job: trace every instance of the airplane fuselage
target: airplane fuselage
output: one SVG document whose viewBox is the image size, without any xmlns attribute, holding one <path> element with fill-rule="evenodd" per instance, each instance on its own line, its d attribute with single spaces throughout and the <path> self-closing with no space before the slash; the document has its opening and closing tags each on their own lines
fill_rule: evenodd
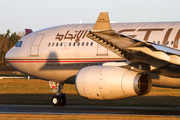
<svg viewBox="0 0 180 120">
<path fill-rule="evenodd" d="M 88 66 L 101 64 L 105 62 L 120 61 L 125 60 L 107 49 L 98 44 L 90 39 L 86 37 L 87 32 L 93 28 L 94 24 L 74 24 L 72 25 L 64 25 L 50 28 L 34 32 L 22 38 L 19 42 L 20 45 L 16 45 L 7 53 L 6 58 L 7 63 L 16 69 L 26 74 L 46 80 L 50 80 L 55 81 L 62 83 L 74 83 L 74 79 L 78 71 L 82 68 Z M 156 22 L 152 23 L 115 23 L 111 24 L 112 28 L 113 29 L 120 33 L 134 37 L 138 39 L 163 45 L 177 49 L 180 49 L 179 36 L 180 38 L 180 22 Z M 176 85 L 180 87 L 180 79 L 176 77 Z M 160 85 L 159 83 L 163 81 L 154 81 L 155 85 Z M 21 45 L 20 41 L 22 41 Z M 167 82 L 164 86 L 166 86 Z"/>
</svg>

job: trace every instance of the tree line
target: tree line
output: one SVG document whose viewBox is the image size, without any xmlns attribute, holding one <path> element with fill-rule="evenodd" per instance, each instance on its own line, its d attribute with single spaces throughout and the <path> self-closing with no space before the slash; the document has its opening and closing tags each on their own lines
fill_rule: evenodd
<svg viewBox="0 0 180 120">
<path fill-rule="evenodd" d="M 6 66 L 5 57 L 5 56 L 9 49 L 13 47 L 17 42 L 20 38 L 21 39 L 22 36 L 18 35 L 17 34 L 16 32 L 12 33 L 11 34 L 10 30 L 7 30 L 7 33 L 3 34 L 0 33 L 0 51 L 1 49 L 0 54 L 0 67 L 2 70 L 3 66 Z"/>
</svg>

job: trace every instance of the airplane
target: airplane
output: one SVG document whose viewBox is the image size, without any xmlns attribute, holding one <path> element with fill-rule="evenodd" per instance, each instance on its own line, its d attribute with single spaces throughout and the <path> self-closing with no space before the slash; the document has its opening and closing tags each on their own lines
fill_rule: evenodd
<svg viewBox="0 0 180 120">
<path fill-rule="evenodd" d="M 154 86 L 170 88 L 180 88 L 180 45 L 179 39 L 180 35 L 180 22 L 148 22 L 126 23 L 110 23 L 109 17 L 107 12 L 101 12 L 95 24 L 74 24 L 57 26 L 33 32 L 31 29 L 27 29 L 26 35 L 17 42 L 15 46 L 8 51 L 5 57 L 6 61 L 9 65 L 25 74 L 44 80 L 49 81 L 50 88 L 54 89 L 56 93 L 52 98 L 51 102 L 55 106 L 64 106 L 66 103 L 66 94 L 61 92 L 64 84 L 75 84 L 77 92 L 80 96 L 88 99 L 103 100 L 113 100 L 144 95 L 150 93 L 152 85 Z"/>
</svg>

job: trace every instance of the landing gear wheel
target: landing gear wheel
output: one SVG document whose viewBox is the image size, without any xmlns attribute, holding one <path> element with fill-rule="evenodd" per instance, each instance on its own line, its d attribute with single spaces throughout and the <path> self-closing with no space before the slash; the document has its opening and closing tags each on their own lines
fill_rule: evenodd
<svg viewBox="0 0 180 120">
<path fill-rule="evenodd" d="M 61 97 L 61 101 L 60 106 L 64 106 L 66 103 L 66 99 L 65 95 L 62 95 Z"/>
<path fill-rule="evenodd" d="M 63 89 L 63 85 L 65 84 L 60 83 L 62 84 L 58 83 L 54 83 L 53 81 L 53 84 L 51 81 L 50 86 L 52 86 L 52 84 L 55 86 L 56 95 L 53 96 L 51 100 L 52 105 L 57 106 L 64 106 L 66 103 L 66 94 L 61 92 L 61 89 Z M 53 88 L 54 88 L 54 87 L 50 87 Z"/>
<path fill-rule="evenodd" d="M 61 102 L 61 100 L 60 96 L 55 95 L 53 96 L 51 101 L 54 106 L 58 106 Z"/>
</svg>

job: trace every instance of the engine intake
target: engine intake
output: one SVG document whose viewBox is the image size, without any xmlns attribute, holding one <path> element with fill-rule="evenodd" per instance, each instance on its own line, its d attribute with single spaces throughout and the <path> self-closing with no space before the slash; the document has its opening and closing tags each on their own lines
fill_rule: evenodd
<svg viewBox="0 0 180 120">
<path fill-rule="evenodd" d="M 75 83 L 78 94 L 83 97 L 90 99 L 107 100 L 113 100 L 142 95 L 146 94 L 150 92 L 152 86 L 152 82 L 151 79 L 148 74 L 135 72 L 130 70 L 119 67 L 103 66 L 89 66 L 91 67 L 86 67 L 80 70 L 77 75 L 76 78 Z"/>
</svg>

